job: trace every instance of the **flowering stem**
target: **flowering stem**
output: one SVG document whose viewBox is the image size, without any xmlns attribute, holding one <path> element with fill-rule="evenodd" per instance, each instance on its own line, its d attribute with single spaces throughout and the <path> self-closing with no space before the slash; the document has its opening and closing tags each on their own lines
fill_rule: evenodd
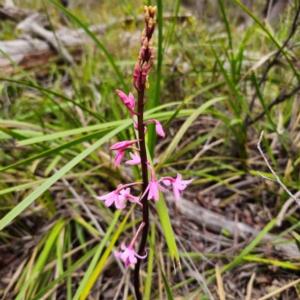
<svg viewBox="0 0 300 300">
<path fill-rule="evenodd" d="M 138 254 L 141 255 L 144 251 L 145 246 L 147 238 L 149 223 L 149 207 L 147 198 L 148 196 L 148 192 L 144 194 L 145 191 L 149 184 L 148 177 L 147 160 L 147 156 L 145 140 L 145 136 L 143 115 L 144 111 L 144 102 L 145 84 L 142 84 L 141 75 L 139 79 L 140 81 L 140 91 L 138 91 L 138 133 L 140 141 L 139 143 L 140 149 L 141 164 L 142 174 L 142 179 L 143 183 L 142 192 L 143 197 L 141 200 L 143 207 L 143 221 L 145 224 L 143 228 L 141 239 L 138 251 Z M 134 284 L 136 296 L 136 300 L 141 300 L 142 298 L 140 290 L 140 284 L 139 273 L 141 260 L 138 260 L 135 266 L 134 275 Z M 145 51 L 145 61 L 148 60 L 148 51 Z"/>
</svg>

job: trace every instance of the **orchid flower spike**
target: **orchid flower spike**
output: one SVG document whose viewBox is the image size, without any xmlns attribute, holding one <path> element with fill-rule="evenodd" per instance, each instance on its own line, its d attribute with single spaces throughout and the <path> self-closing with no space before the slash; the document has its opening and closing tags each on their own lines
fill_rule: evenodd
<svg viewBox="0 0 300 300">
<path fill-rule="evenodd" d="M 153 199 L 156 201 L 158 201 L 159 197 L 159 190 L 164 191 L 162 192 L 167 192 L 169 191 L 162 186 L 156 181 L 155 174 L 154 170 L 149 163 L 148 161 L 147 164 L 149 169 L 150 167 L 151 173 L 151 178 L 149 183 L 146 189 L 141 198 L 142 200 L 144 196 L 149 190 L 148 198 L 146 199 L 150 200 Z"/>
<path fill-rule="evenodd" d="M 116 90 L 117 93 L 120 98 L 129 110 L 132 111 L 134 110 L 135 102 L 135 100 L 133 94 L 130 92 L 128 96 L 122 91 L 120 90 Z"/>
<path fill-rule="evenodd" d="M 101 196 L 95 196 L 96 199 L 101 201 L 105 201 L 105 206 L 110 207 L 113 203 L 117 209 L 123 209 L 127 206 L 123 203 L 128 199 L 130 202 L 134 202 L 139 203 L 139 197 L 134 197 L 134 196 L 130 194 L 130 188 L 126 188 L 126 187 L 139 184 L 142 184 L 142 182 L 133 182 L 135 183 L 130 183 L 125 185 L 119 184 L 116 190 L 113 191 L 105 195 Z"/>
<path fill-rule="evenodd" d="M 156 131 L 158 135 L 164 138 L 165 136 L 165 135 L 164 131 L 160 122 L 154 119 L 150 119 L 152 120 L 148 120 L 144 122 L 144 124 L 151 123 L 151 122 L 155 123 Z"/>
<path fill-rule="evenodd" d="M 169 176 L 161 178 L 159 181 L 159 182 L 163 182 L 166 186 L 168 186 L 172 185 L 173 189 L 174 196 L 176 201 L 178 201 L 181 193 L 185 189 L 187 185 L 193 181 L 195 179 L 186 180 L 182 180 L 182 175 L 178 173 L 176 179 L 173 178 Z"/>
<path fill-rule="evenodd" d="M 142 259 L 146 258 L 147 254 L 147 253 L 145 249 L 146 254 L 143 256 L 138 255 L 134 250 L 134 244 L 138 236 L 138 235 L 145 225 L 145 222 L 142 222 L 139 227 L 135 235 L 130 243 L 128 247 L 127 248 L 124 242 L 121 245 L 121 250 L 123 250 L 123 252 L 114 252 L 115 256 L 121 259 L 125 262 L 125 265 L 126 267 L 131 264 L 136 264 L 137 262 L 137 258 Z"/>
</svg>

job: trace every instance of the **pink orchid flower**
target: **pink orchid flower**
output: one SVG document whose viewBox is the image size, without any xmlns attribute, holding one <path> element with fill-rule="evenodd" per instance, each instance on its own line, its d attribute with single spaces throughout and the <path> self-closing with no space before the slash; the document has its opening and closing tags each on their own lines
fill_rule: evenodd
<svg viewBox="0 0 300 300">
<path fill-rule="evenodd" d="M 157 181 L 155 177 L 155 173 L 154 170 L 148 162 L 147 163 L 148 166 L 151 170 L 151 178 L 149 183 L 146 189 L 141 198 L 141 200 L 148 191 L 149 191 L 148 198 L 146 199 L 150 200 L 153 199 L 156 201 L 160 200 L 159 199 L 159 190 L 164 191 L 162 192 L 167 192 L 169 191 L 162 186 Z"/>
<path fill-rule="evenodd" d="M 126 267 L 131 264 L 136 264 L 137 262 L 137 258 L 142 259 L 146 258 L 147 254 L 147 253 L 143 256 L 138 255 L 134 250 L 134 244 L 140 232 L 145 225 L 145 222 L 142 222 L 139 227 L 135 235 L 130 243 L 128 247 L 127 248 L 124 242 L 121 245 L 121 250 L 123 250 L 123 252 L 114 252 L 115 256 L 121 259 L 125 262 L 125 265 Z"/>
<path fill-rule="evenodd" d="M 101 201 L 105 201 L 105 206 L 110 207 L 113 203 L 117 209 L 123 209 L 127 206 L 123 204 L 128 198 L 130 202 L 139 202 L 139 197 L 135 197 L 131 195 L 130 194 L 130 189 L 123 189 L 127 187 L 138 184 L 144 184 L 141 182 L 133 182 L 135 183 L 130 183 L 125 185 L 119 184 L 116 190 L 113 191 L 105 195 L 101 196 L 95 196 L 96 199 Z"/>
<path fill-rule="evenodd" d="M 159 181 L 160 183 L 161 181 L 167 186 L 168 186 L 172 185 L 173 189 L 174 196 L 176 201 L 178 201 L 181 193 L 185 189 L 187 185 L 193 181 L 195 179 L 187 180 L 182 180 L 182 175 L 178 173 L 176 179 L 173 178 L 169 176 L 161 178 Z"/>
<path fill-rule="evenodd" d="M 125 150 L 127 148 L 131 147 L 131 145 L 135 143 L 140 141 L 139 139 L 135 139 L 135 140 L 126 141 L 118 142 L 110 147 L 109 149 L 112 150 Z"/>
<path fill-rule="evenodd" d="M 132 159 L 133 160 L 129 160 L 125 162 L 125 164 L 132 165 L 139 165 L 141 162 L 140 156 L 132 153 L 131 152 L 129 153 Z"/>
<path fill-rule="evenodd" d="M 139 151 L 139 149 L 135 147 L 132 147 L 131 145 L 141 140 L 137 139 L 136 140 L 126 141 L 119 142 L 113 145 L 108 149 L 113 150 L 118 150 L 117 154 L 116 154 L 114 167 L 117 168 L 115 167 L 119 166 L 124 156 L 125 152 L 125 150 L 129 148 L 133 149 L 137 151 Z"/>
<path fill-rule="evenodd" d="M 164 138 L 165 136 L 165 135 L 164 131 L 160 122 L 154 119 L 151 119 L 146 121 L 145 120 L 144 124 L 147 124 L 152 122 L 156 124 L 155 125 L 156 131 L 158 135 Z"/>
<path fill-rule="evenodd" d="M 116 191 L 111 192 L 108 194 L 101 196 L 95 196 L 96 199 L 101 201 L 105 200 L 105 204 L 108 208 L 109 207 L 114 203 L 116 208 L 119 209 L 124 209 L 126 206 L 121 203 L 119 199 L 119 190 L 114 190 Z"/>
<path fill-rule="evenodd" d="M 120 98 L 129 110 L 132 111 L 134 110 L 135 102 L 135 100 L 133 94 L 130 92 L 128 96 L 122 91 L 120 90 L 116 90 L 117 93 Z"/>
<path fill-rule="evenodd" d="M 119 195 L 119 200 L 122 204 L 123 203 L 127 200 L 128 200 L 133 203 L 138 203 L 136 204 L 143 205 L 139 202 L 140 198 L 138 197 L 136 197 L 130 194 L 130 188 L 128 188 L 120 190 Z"/>
</svg>

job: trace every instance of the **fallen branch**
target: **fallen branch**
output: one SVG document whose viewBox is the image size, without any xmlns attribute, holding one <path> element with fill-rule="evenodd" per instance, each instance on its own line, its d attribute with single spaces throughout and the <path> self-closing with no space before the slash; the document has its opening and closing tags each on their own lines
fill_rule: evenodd
<svg viewBox="0 0 300 300">
<path fill-rule="evenodd" d="M 257 236 L 261 231 L 241 222 L 236 222 L 229 220 L 224 216 L 204 208 L 199 205 L 187 200 L 181 198 L 176 205 L 180 212 L 184 215 L 189 219 L 191 219 L 200 226 L 204 226 L 208 230 L 219 234 L 223 230 L 227 230 L 232 237 L 237 230 L 238 237 L 244 239 L 248 239 Z M 289 241 L 288 239 L 284 238 L 279 238 L 275 235 L 267 233 L 262 239 L 260 243 L 267 243 L 271 241 L 276 238 L 276 242 L 279 245 L 274 245 L 274 248 L 282 253 L 285 257 L 292 258 L 300 257 L 299 251 L 295 243 L 283 244 Z"/>
<path fill-rule="evenodd" d="M 25 20 L 18 25 L 26 34 L 26 38 L 22 38 L 12 41 L 0 41 L 0 69 L 5 74 L 17 73 L 20 67 L 23 69 L 29 69 L 46 65 L 49 60 L 57 59 L 64 57 L 70 64 L 74 60 L 76 61 L 80 59 L 83 48 L 83 45 L 89 44 L 94 45 L 94 43 L 91 38 L 87 35 L 84 29 L 80 28 L 76 30 L 72 30 L 65 27 L 58 30 L 54 33 L 45 29 L 43 25 L 39 21 L 33 22 L 27 22 Z M 89 31 L 91 32 L 99 38 L 104 35 L 109 28 L 114 28 L 118 24 L 124 23 L 129 24 L 133 22 L 144 20 L 142 16 L 138 16 L 137 18 L 129 17 L 114 20 L 106 24 L 96 24 L 89 27 Z M 182 21 L 192 17 L 192 14 L 179 15 L 177 20 Z M 164 20 L 166 20 L 174 18 L 173 14 L 164 14 Z M 33 18 L 35 21 L 35 16 L 31 15 L 26 17 L 29 21 Z"/>
<path fill-rule="evenodd" d="M 29 16 L 32 12 L 29 12 L 31 11 L 21 9 L 13 5 L 6 5 L 0 4 L 0 20 L 6 20 L 6 19 L 18 22 Z"/>
</svg>

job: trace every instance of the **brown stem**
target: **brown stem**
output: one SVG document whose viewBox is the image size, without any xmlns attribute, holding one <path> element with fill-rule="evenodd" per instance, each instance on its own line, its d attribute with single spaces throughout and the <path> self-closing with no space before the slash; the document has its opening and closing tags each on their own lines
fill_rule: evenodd
<svg viewBox="0 0 300 300">
<path fill-rule="evenodd" d="M 144 122 L 143 118 L 144 108 L 144 104 L 145 84 L 141 83 L 142 79 L 140 75 L 139 82 L 140 80 L 140 91 L 138 91 L 138 133 L 140 141 L 139 143 L 140 149 L 142 176 L 143 185 L 142 190 L 143 195 L 149 183 L 148 178 L 148 171 L 146 161 L 147 163 L 147 156 L 145 140 Z M 148 191 L 141 200 L 143 207 L 143 222 L 145 222 L 145 226 L 143 228 L 141 239 L 139 247 L 138 254 L 141 255 L 144 253 L 147 237 L 149 225 L 149 207 L 147 198 L 148 196 Z M 142 296 L 140 290 L 140 283 L 139 274 L 141 261 L 139 258 L 135 266 L 134 275 L 134 283 L 136 298 L 138 300 L 142 300 Z M 149 57 L 148 51 L 146 51 L 144 61 L 148 60 L 148 55 Z"/>
</svg>

